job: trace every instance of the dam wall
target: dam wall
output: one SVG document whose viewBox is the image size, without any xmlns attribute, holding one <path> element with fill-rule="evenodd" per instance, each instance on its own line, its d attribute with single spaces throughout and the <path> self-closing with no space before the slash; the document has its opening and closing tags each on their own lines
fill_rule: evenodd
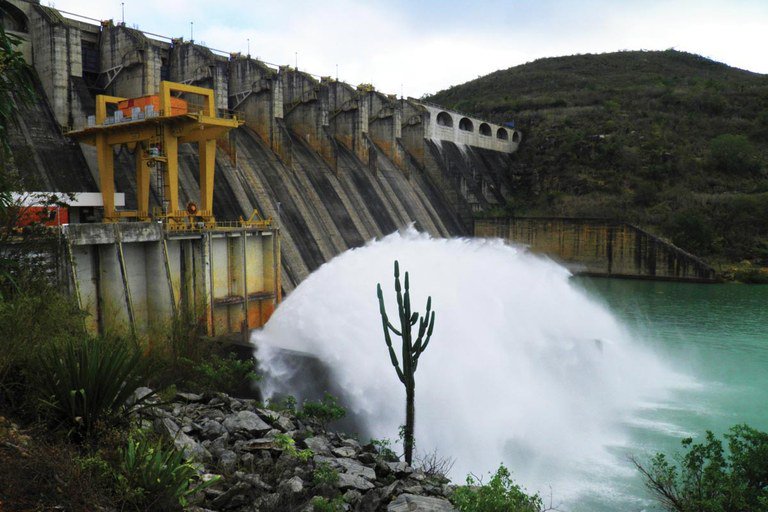
<svg viewBox="0 0 768 512">
<path fill-rule="evenodd" d="M 561 263 L 577 274 L 670 280 L 711 282 L 716 279 L 716 271 L 701 260 L 666 241 L 630 224 L 601 219 L 532 218 L 506 218 L 502 219 L 479 219 L 475 221 L 474 233 L 476 237 L 499 238 L 525 245 L 534 253 L 544 254 Z"/>
<path fill-rule="evenodd" d="M 255 210 L 264 218 L 272 218 L 281 229 L 281 289 L 288 293 L 312 271 L 341 252 L 411 224 L 435 236 L 470 236 L 472 215 L 503 201 L 510 160 L 520 140 L 508 129 L 509 142 L 504 143 L 479 131 L 483 121 L 471 117 L 473 130 L 435 131 L 438 114 L 447 113 L 460 124 L 465 115 L 376 91 L 370 84 L 352 85 L 285 66 L 275 66 L 238 53 L 226 54 L 180 38 L 160 38 L 112 21 L 89 23 L 66 18 L 54 9 L 32 2 L 13 0 L 7 5 L 19 6 L 12 24 L 32 51 L 25 53 L 37 74 L 36 80 L 41 99 L 31 110 L 36 120 L 19 119 L 11 130 L 17 162 L 37 184 L 33 190 L 98 192 L 98 173 L 95 151 L 63 138 L 66 127 L 83 127 L 94 112 L 95 94 L 132 97 L 157 93 L 162 79 L 210 88 L 214 90 L 216 109 L 234 111 L 246 124 L 217 142 L 213 213 L 217 220 L 249 219 Z M 182 144 L 179 149 L 179 203 L 200 202 L 198 150 L 193 144 Z M 125 209 L 136 209 L 135 155 L 129 144 L 115 150 L 115 191 L 125 194 Z M 162 206 L 163 184 L 152 175 L 148 210 Z M 67 158 L 55 162 L 54 151 L 60 151 Z M 88 217 L 98 222 L 98 210 Z"/>
</svg>

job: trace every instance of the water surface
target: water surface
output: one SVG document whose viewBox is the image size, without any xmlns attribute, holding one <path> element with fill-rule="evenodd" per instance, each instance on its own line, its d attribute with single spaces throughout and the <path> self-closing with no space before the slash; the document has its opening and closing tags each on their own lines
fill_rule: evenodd
<svg viewBox="0 0 768 512">
<path fill-rule="evenodd" d="M 761 430 L 768 430 L 768 305 L 768 286 L 729 284 L 712 285 L 577 277 L 572 281 L 612 311 L 630 331 L 634 339 L 652 350 L 664 361 L 693 378 L 696 385 L 677 390 L 664 400 L 651 400 L 637 408 L 636 414 L 625 425 L 631 436 L 625 446 L 613 448 L 618 459 L 627 452 L 644 457 L 655 451 L 675 452 L 680 449 L 679 439 L 686 436 L 700 437 L 707 430 L 721 434 L 734 424 L 745 423 Z M 572 510 L 643 510 L 649 503 L 636 474 L 617 475 L 606 478 L 606 492 L 583 497 Z"/>
</svg>

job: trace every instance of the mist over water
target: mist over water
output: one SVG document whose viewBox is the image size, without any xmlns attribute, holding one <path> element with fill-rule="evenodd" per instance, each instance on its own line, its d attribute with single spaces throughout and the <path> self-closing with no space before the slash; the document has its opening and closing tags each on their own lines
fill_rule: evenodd
<svg viewBox="0 0 768 512">
<path fill-rule="evenodd" d="M 282 303 L 264 329 L 253 334 L 262 370 L 273 377 L 267 379 L 265 392 L 292 392 L 279 386 L 292 372 L 277 355 L 279 348 L 311 353 L 327 364 L 349 410 L 373 437 L 396 439 L 404 417 L 404 389 L 392 367 L 383 338 L 375 285 L 381 282 L 389 315 L 396 316 L 392 261 L 399 260 L 401 272 L 409 271 L 412 308 L 423 313 L 427 296 L 431 294 L 436 317 L 432 341 L 420 359 L 416 377 L 416 452 L 436 452 L 456 459 L 451 476 L 460 483 L 469 472 L 484 476 L 504 462 L 525 487 L 548 494 L 551 485 L 556 500 L 565 503 L 579 495 L 607 491 L 604 479 L 628 470 L 622 449 L 628 445 L 627 427 L 638 411 L 662 402 L 671 390 L 688 383 L 635 340 L 608 311 L 571 283 L 568 272 L 556 264 L 498 240 L 434 239 L 410 229 L 343 253 L 317 270 Z"/>
</svg>

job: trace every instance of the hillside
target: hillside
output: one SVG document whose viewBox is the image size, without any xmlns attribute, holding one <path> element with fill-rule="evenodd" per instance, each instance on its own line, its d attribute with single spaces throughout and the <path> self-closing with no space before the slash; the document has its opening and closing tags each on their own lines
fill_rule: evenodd
<svg viewBox="0 0 768 512">
<path fill-rule="evenodd" d="M 661 52 L 637 51 L 543 59 L 497 72 L 429 96 L 427 100 L 498 122 L 514 121 L 525 136 L 513 164 L 514 198 L 503 213 L 569 216 L 608 217 L 634 222 L 715 263 L 747 261 L 768 266 L 768 76 L 737 69 L 691 54 L 669 50 Z"/>
</svg>

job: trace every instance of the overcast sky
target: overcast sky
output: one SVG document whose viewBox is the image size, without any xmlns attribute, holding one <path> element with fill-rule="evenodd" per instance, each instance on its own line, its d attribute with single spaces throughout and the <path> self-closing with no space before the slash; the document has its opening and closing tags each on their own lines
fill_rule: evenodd
<svg viewBox="0 0 768 512">
<path fill-rule="evenodd" d="M 692 52 L 750 71 L 768 74 L 768 0 L 473 0 L 391 0 L 369 1 L 335 0 L 124 0 L 125 24 L 165 36 L 191 38 L 218 50 L 246 52 L 250 43 L 250 54 L 273 64 L 289 64 L 318 75 L 337 76 L 350 84 L 371 83 L 380 91 L 418 97 L 503 69 L 543 57 L 628 50 L 662 50 L 670 48 Z M 122 20 L 120 0 L 42 0 L 42 4 L 99 19 Z"/>
</svg>

